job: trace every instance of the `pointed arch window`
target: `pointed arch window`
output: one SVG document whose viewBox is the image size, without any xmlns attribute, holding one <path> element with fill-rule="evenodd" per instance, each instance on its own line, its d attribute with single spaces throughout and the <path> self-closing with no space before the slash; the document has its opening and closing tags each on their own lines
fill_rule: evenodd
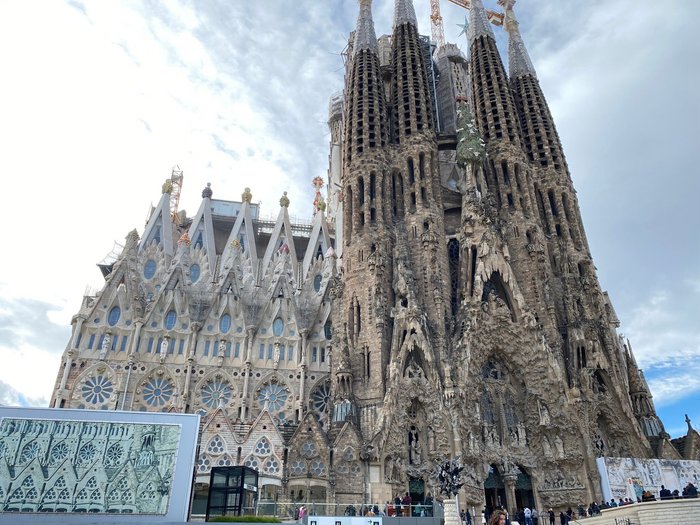
<svg viewBox="0 0 700 525">
<path fill-rule="evenodd" d="M 155 260 L 149 259 L 145 264 L 143 274 L 144 274 L 144 278 L 148 280 L 152 279 L 155 275 L 157 267 Z"/>
<path fill-rule="evenodd" d="M 227 313 L 221 317 L 219 325 L 220 331 L 223 333 L 228 333 L 231 327 L 231 316 Z"/>
<path fill-rule="evenodd" d="M 198 281 L 200 277 L 201 273 L 201 269 L 199 265 L 197 264 L 192 264 L 190 267 L 190 279 L 192 283 L 194 283 Z"/>
<path fill-rule="evenodd" d="M 273 334 L 277 337 L 281 336 L 283 332 L 284 328 L 284 321 L 280 318 L 279 317 L 274 320 L 273 325 Z"/>
<path fill-rule="evenodd" d="M 168 330 L 172 330 L 176 324 L 177 316 L 176 312 L 174 310 L 170 310 L 166 315 L 164 322 L 164 327 Z"/>
<path fill-rule="evenodd" d="M 315 276 L 314 281 L 314 289 L 316 292 L 320 292 L 321 288 L 322 280 L 322 276 L 323 275 L 319 274 Z"/>
<path fill-rule="evenodd" d="M 121 312 L 120 307 L 118 306 L 114 306 L 110 311 L 108 315 L 108 324 L 111 326 L 115 326 L 118 322 L 120 318 Z"/>
</svg>

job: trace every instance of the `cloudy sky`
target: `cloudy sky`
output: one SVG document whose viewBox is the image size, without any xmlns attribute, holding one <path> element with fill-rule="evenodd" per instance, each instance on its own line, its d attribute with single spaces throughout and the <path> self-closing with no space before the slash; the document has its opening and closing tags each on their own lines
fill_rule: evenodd
<svg viewBox="0 0 700 525">
<path fill-rule="evenodd" d="M 245 186 L 250 186 L 265 215 L 276 213 L 279 196 L 288 190 L 293 216 L 310 217 L 313 194 L 311 178 L 326 175 L 328 154 L 327 97 L 343 88 L 343 49 L 358 14 L 355 0 L 241 0 L 159 1 L 0 0 L 0 161 L 1 165 L 0 208 L 7 218 L 0 268 L 0 404 L 46 405 L 83 291 L 102 287 L 97 263 L 135 227 L 141 234 L 150 205 L 158 200 L 162 183 L 176 163 L 185 173 L 180 209 L 195 213 L 207 182 L 211 182 L 215 198 L 238 199 Z M 603 287 L 608 290 L 641 366 L 645 368 L 660 415 L 672 436 L 683 434 L 685 412 L 700 426 L 700 176 L 696 154 L 700 150 L 699 41 L 693 22 L 700 17 L 700 1 L 641 2 L 634 0 L 519 0 L 516 8 L 524 38 L 558 126 L 578 195 L 590 245 Z M 466 11 L 444 0 L 442 7 L 446 37 L 466 51 L 465 37 L 458 37 Z M 390 33 L 393 1 L 373 0 L 377 34 Z M 429 0 L 415 0 L 421 33 L 429 34 Z M 497 9 L 496 0 L 483 0 L 487 8 Z M 502 29 L 495 28 L 500 42 L 505 43 Z"/>
</svg>

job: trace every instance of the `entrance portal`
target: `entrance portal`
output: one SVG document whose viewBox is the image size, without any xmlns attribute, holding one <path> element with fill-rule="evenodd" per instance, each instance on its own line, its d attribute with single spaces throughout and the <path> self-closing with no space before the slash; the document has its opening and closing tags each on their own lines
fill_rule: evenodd
<svg viewBox="0 0 700 525">
<path fill-rule="evenodd" d="M 506 507 L 506 494 L 504 482 L 497 466 L 491 465 L 489 469 L 489 474 L 484 482 L 485 500 L 486 509 L 489 515 L 496 507 Z"/>
<path fill-rule="evenodd" d="M 409 493 L 411 498 L 412 504 L 410 511 L 406 510 L 404 515 L 411 516 L 420 517 L 422 507 L 425 497 L 425 484 L 422 478 L 409 478 Z"/>
<path fill-rule="evenodd" d="M 526 506 L 532 509 L 535 505 L 532 487 L 532 481 L 530 476 L 523 467 L 519 466 L 519 471 L 516 482 L 515 489 L 516 504 L 517 508 L 522 509 L 526 507 Z"/>
</svg>

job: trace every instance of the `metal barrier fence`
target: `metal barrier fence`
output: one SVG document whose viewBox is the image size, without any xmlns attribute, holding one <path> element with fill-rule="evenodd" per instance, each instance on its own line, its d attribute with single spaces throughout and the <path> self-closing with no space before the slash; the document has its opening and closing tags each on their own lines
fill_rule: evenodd
<svg viewBox="0 0 700 525">
<path fill-rule="evenodd" d="M 258 502 L 256 513 L 254 509 L 252 513 L 259 515 L 280 517 L 296 519 L 300 508 L 304 506 L 306 510 L 306 515 L 313 516 L 374 516 L 397 517 L 442 517 L 442 508 L 438 505 L 401 505 L 385 504 L 381 505 L 373 503 L 342 503 L 287 502 L 263 501 Z"/>
</svg>

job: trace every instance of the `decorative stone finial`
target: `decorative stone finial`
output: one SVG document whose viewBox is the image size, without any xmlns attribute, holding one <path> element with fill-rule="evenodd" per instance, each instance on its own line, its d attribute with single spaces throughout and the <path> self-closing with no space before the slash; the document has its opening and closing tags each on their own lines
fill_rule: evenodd
<svg viewBox="0 0 700 525">
<path fill-rule="evenodd" d="M 290 201 L 288 197 L 287 196 L 287 191 L 285 191 L 284 190 L 283 195 L 280 199 L 280 206 L 286 208 L 288 208 L 290 203 Z"/>
<path fill-rule="evenodd" d="M 313 203 L 314 215 L 319 211 L 325 211 L 326 207 L 325 201 L 320 191 L 324 185 L 324 181 L 319 175 L 312 180 L 312 185 L 315 187 L 316 191 Z"/>
<path fill-rule="evenodd" d="M 694 430 L 693 429 L 690 418 L 689 417 L 686 413 L 685 416 L 685 421 L 688 427 L 688 431 Z"/>
<path fill-rule="evenodd" d="M 202 198 L 211 198 L 213 194 L 213 192 L 211 188 L 211 184 L 212 183 L 208 182 L 206 187 L 202 192 Z"/>
<path fill-rule="evenodd" d="M 190 247 L 191 241 L 187 232 L 184 232 L 181 236 L 178 241 L 178 246 L 182 246 L 183 244 Z"/>
<path fill-rule="evenodd" d="M 251 191 L 249 187 L 245 187 L 244 191 L 242 194 L 242 201 L 247 203 L 251 203 L 252 199 L 252 195 Z"/>
<path fill-rule="evenodd" d="M 172 192 L 173 188 L 172 180 L 170 179 L 166 179 L 162 186 L 162 193 L 165 194 L 169 194 Z"/>
</svg>

